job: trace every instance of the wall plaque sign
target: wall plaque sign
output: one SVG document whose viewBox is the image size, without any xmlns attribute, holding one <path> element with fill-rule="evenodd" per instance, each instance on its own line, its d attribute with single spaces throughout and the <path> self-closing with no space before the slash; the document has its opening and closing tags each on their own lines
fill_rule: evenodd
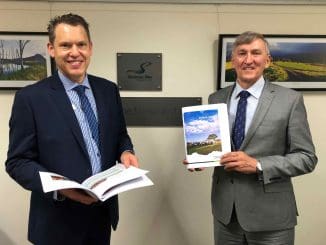
<svg viewBox="0 0 326 245">
<path fill-rule="evenodd" d="M 117 53 L 117 79 L 118 85 L 120 90 L 148 91 L 162 91 L 162 53 Z"/>
<path fill-rule="evenodd" d="M 202 103 L 202 97 L 168 97 L 164 98 L 156 97 L 122 97 L 122 102 L 127 125 L 128 126 L 166 126 L 164 127 L 172 126 L 182 126 L 182 112 L 181 108 L 186 106 L 201 105 Z"/>
</svg>

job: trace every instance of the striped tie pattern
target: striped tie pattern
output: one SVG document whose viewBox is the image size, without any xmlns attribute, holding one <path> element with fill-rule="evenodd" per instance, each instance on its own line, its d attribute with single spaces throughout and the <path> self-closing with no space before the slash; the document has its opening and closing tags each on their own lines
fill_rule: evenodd
<svg viewBox="0 0 326 245">
<path fill-rule="evenodd" d="M 232 139 L 234 144 L 234 149 L 238 151 L 243 141 L 245 134 L 246 113 L 247 103 L 247 99 L 250 95 L 251 94 L 247 91 L 242 90 L 238 95 L 240 98 L 238 102 L 236 116 L 233 129 L 232 135 Z"/>
<path fill-rule="evenodd" d="M 85 91 L 86 87 L 82 85 L 78 85 L 80 86 L 76 86 L 74 89 L 77 93 L 79 97 L 82 111 L 83 111 L 88 123 L 90 129 L 92 134 L 92 136 L 98 147 L 99 149 L 99 135 L 98 122 L 95 116 L 94 112 L 88 99 L 85 94 Z"/>
</svg>

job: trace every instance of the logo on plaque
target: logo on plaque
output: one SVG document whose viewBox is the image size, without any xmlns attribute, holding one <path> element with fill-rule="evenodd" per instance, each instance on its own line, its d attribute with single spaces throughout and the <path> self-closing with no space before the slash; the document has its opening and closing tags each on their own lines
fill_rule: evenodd
<svg viewBox="0 0 326 245">
<path fill-rule="evenodd" d="M 152 63 L 150 62 L 145 62 L 140 64 L 139 69 L 135 70 L 128 70 L 126 71 L 128 75 L 128 79 L 136 79 L 140 81 L 146 79 L 151 80 L 153 76 L 150 74 L 147 68 L 148 67 L 152 65 Z"/>
<path fill-rule="evenodd" d="M 158 91 L 162 90 L 162 53 L 117 53 L 117 63 L 118 85 L 121 91 L 122 90 L 147 91 L 157 90 Z"/>
</svg>

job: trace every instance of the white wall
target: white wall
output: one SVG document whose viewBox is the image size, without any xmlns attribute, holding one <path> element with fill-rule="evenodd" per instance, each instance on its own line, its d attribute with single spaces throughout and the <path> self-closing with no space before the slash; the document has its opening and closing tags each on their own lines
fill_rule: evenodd
<svg viewBox="0 0 326 245">
<path fill-rule="evenodd" d="M 326 30 L 320 23 L 326 23 L 326 6 L 294 6 L 226 5 L 110 4 L 15 2 L 0 1 L 0 31 L 45 31 L 49 18 L 59 14 L 70 12 L 81 14 L 89 21 L 94 45 L 94 52 L 89 72 L 116 81 L 116 52 L 163 52 L 163 90 L 159 92 L 121 92 L 122 96 L 140 96 L 203 97 L 203 102 L 207 103 L 207 96 L 216 89 L 217 48 L 215 43 L 219 33 L 238 33 L 249 30 L 272 34 L 326 34 Z M 118 231 L 113 233 L 112 245 L 213 245 L 212 219 L 210 208 L 210 193 L 211 169 L 195 174 L 188 173 L 181 164 L 184 154 L 182 128 L 129 128 L 132 137 L 143 168 L 150 170 L 150 176 L 156 186 L 120 194 L 120 222 Z M 296 234 L 296 245 L 323 245 L 326 237 L 323 229 L 326 224 L 326 196 L 322 189 L 326 184 L 326 168 L 323 164 L 325 157 L 326 137 L 324 130 L 326 119 L 322 106 L 326 101 L 325 92 L 305 92 L 304 96 L 311 128 L 319 159 L 319 165 L 313 174 L 296 178 L 294 182 L 300 216 Z M 22 245 L 29 244 L 26 240 L 29 194 L 8 177 L 2 164 L 0 174 L 0 194 L 2 201 L 0 208 L 0 244 L 9 245 Z M 14 91 L 0 91 L 0 163 L 5 161 L 8 142 L 8 124 Z"/>
</svg>

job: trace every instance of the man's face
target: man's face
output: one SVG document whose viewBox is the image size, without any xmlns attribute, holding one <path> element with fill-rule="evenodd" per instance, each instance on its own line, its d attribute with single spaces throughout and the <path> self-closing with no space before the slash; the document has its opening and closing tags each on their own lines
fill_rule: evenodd
<svg viewBox="0 0 326 245">
<path fill-rule="evenodd" d="M 270 56 L 267 52 L 266 46 L 263 40 L 257 39 L 249 44 L 245 44 L 237 46 L 235 49 L 232 56 L 232 64 L 235 69 L 237 76 L 237 80 L 240 85 L 244 88 L 248 88 L 256 82 L 263 74 L 264 69 L 269 67 L 271 61 Z"/>
<path fill-rule="evenodd" d="M 82 82 L 85 76 L 88 66 L 90 62 L 90 58 L 92 54 L 92 44 L 88 38 L 85 29 L 81 25 L 73 26 L 66 24 L 61 23 L 55 27 L 55 39 L 52 45 L 50 42 L 48 45 L 48 51 L 50 56 L 54 58 L 58 69 L 67 77 L 71 80 L 77 83 Z"/>
</svg>

